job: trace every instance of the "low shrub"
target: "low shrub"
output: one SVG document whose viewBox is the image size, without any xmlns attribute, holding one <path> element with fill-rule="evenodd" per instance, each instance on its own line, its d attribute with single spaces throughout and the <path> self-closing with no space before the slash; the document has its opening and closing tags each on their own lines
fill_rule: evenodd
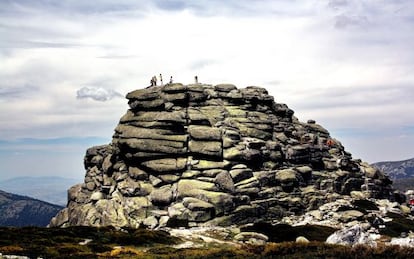
<svg viewBox="0 0 414 259">
<path fill-rule="evenodd" d="M 404 232 L 408 233 L 410 231 L 414 231 L 414 221 L 401 217 L 397 214 L 399 216 L 394 216 L 394 218 L 390 221 L 385 223 L 385 228 L 383 228 L 379 229 L 380 234 L 385 235 L 392 237 L 399 237 L 403 231 Z"/>
<path fill-rule="evenodd" d="M 414 254 L 414 248 L 395 246 L 384 245 L 376 248 L 364 245 L 348 246 L 328 244 L 321 242 L 312 242 L 305 244 L 300 244 L 292 242 L 285 242 L 283 243 L 271 243 L 266 245 L 262 256 L 274 258 L 282 257 L 287 259 L 290 258 L 331 258 L 346 259 L 353 258 L 357 259 L 362 258 L 366 259 L 375 258 L 413 258 Z"/>
<path fill-rule="evenodd" d="M 360 245 L 354 247 L 328 244 L 317 241 L 306 243 L 284 242 L 278 243 L 269 243 L 264 246 L 243 245 L 231 246 L 223 244 L 198 248 L 176 249 L 170 246 L 178 239 L 170 237 L 168 233 L 160 231 L 153 231 L 138 229 L 116 230 L 112 228 L 87 228 L 81 227 L 80 229 L 74 228 L 63 229 L 29 228 L 0 228 L 0 253 L 6 254 L 25 255 L 30 257 L 57 258 L 80 258 L 84 259 L 93 258 L 198 258 L 324 258 L 362 258 L 366 259 L 373 258 L 414 258 L 414 248 L 382 245 L 374 248 L 368 246 Z M 313 240 L 318 239 L 324 240 L 326 235 L 334 229 L 316 226 L 287 227 L 287 225 L 277 225 L 267 229 L 265 225 L 257 224 L 253 231 L 271 235 L 274 240 L 278 236 L 288 239 L 301 235 Z M 80 245 L 79 242 L 87 238 L 93 240 L 86 245 Z M 409 224 L 401 222 L 402 218 L 394 218 L 394 224 Z M 3 241 L 4 237 L 11 238 Z M 57 240 L 64 240 L 64 242 L 57 242 Z"/>
<path fill-rule="evenodd" d="M 353 205 L 356 207 L 354 208 L 364 213 L 366 213 L 367 210 L 373 210 L 378 211 L 379 209 L 377 205 L 373 202 L 365 199 L 361 199 L 359 200 L 355 200 L 353 201 Z"/>
<path fill-rule="evenodd" d="M 8 245 L 6 246 L 2 246 L 0 249 L 0 251 L 4 254 L 14 254 L 16 255 L 21 254 L 22 250 L 23 251 L 25 250 L 21 247 L 17 245 Z"/>
</svg>

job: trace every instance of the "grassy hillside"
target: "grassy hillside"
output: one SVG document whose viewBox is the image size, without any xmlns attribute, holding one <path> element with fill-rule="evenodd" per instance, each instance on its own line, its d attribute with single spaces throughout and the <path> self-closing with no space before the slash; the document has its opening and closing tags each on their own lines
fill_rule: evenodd
<svg viewBox="0 0 414 259">
<path fill-rule="evenodd" d="M 48 203 L 42 201 L 27 197 L 13 194 L 5 192 L 0 190 L 0 226 L 46 226 L 49 222 L 52 217 L 55 216 L 58 211 L 63 208 L 60 206 Z"/>
</svg>

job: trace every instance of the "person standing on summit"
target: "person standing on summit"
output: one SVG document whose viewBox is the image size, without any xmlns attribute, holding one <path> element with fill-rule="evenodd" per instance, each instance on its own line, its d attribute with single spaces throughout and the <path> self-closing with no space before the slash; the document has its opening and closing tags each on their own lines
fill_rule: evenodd
<svg viewBox="0 0 414 259">
<path fill-rule="evenodd" d="M 160 85 L 163 86 L 163 80 L 161 72 L 159 75 L 160 83 Z"/>
<path fill-rule="evenodd" d="M 154 84 L 154 86 L 157 86 L 157 77 L 155 76 L 153 76 Z"/>
</svg>

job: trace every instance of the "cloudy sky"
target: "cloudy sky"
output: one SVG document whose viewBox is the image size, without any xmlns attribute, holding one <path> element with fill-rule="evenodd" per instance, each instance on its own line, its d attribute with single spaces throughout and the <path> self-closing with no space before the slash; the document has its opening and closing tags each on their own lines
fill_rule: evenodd
<svg viewBox="0 0 414 259">
<path fill-rule="evenodd" d="M 130 91 L 148 86 L 151 75 L 162 73 L 167 79 L 171 74 L 177 82 L 191 83 L 196 74 L 201 82 L 213 84 L 229 82 L 241 87 L 256 85 L 266 87 L 279 103 L 287 103 L 301 121 L 314 119 L 330 131 L 333 136 L 341 141 L 353 156 L 369 162 L 414 158 L 414 1 L 408 0 L 254 0 L 196 0 L 192 1 L 178 0 L 165 1 L 107 0 L 94 1 L 74 0 L 0 0 L 0 180 L 18 176 L 55 175 L 83 179 L 83 156 L 86 148 L 93 145 L 109 143 L 115 126 L 128 107 L 124 96 Z"/>
</svg>

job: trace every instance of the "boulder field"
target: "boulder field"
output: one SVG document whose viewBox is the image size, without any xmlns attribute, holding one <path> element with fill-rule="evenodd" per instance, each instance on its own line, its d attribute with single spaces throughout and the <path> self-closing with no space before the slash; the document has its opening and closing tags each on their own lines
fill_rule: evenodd
<svg viewBox="0 0 414 259">
<path fill-rule="evenodd" d="M 240 89 L 231 84 L 210 85 L 173 83 L 136 90 L 127 94 L 129 109 L 119 121 L 110 144 L 92 147 L 87 150 L 84 160 L 86 172 L 84 182 L 69 188 L 67 206 L 50 222 L 50 226 L 71 226 L 75 225 L 133 227 L 145 226 L 150 228 L 192 226 L 226 226 L 262 222 L 273 223 L 287 217 L 297 217 L 316 210 L 321 206 L 346 196 L 361 199 L 394 199 L 391 182 L 381 171 L 358 159 L 353 159 L 340 142 L 332 137 L 328 131 L 313 120 L 301 122 L 294 116 L 294 112 L 287 105 L 275 102 L 273 97 L 264 88 L 253 86 Z M 351 208 L 341 211 L 343 217 L 356 218 L 363 216 Z"/>
</svg>

